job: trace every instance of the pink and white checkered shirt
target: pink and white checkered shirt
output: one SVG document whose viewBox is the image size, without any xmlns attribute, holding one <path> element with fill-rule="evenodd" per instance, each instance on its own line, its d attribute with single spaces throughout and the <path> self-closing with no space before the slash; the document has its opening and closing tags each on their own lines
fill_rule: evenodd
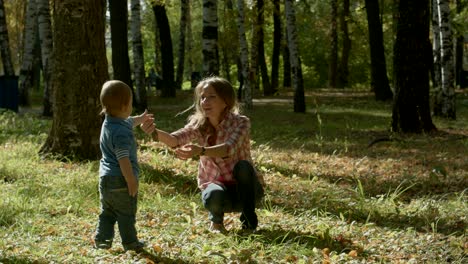
<svg viewBox="0 0 468 264">
<path fill-rule="evenodd" d="M 219 125 L 216 131 L 216 138 L 215 145 L 226 143 L 228 147 L 228 153 L 227 157 L 221 158 L 202 156 L 200 158 L 198 169 L 198 187 L 203 190 L 210 183 L 224 184 L 223 185 L 235 183 L 235 179 L 233 179 L 233 170 L 236 163 L 241 160 L 246 160 L 253 164 L 250 151 L 250 121 L 248 117 L 232 113 L 229 113 Z M 208 136 L 200 134 L 202 133 L 189 124 L 171 134 L 177 138 L 180 147 L 196 140 L 201 146 L 208 146 Z"/>
</svg>

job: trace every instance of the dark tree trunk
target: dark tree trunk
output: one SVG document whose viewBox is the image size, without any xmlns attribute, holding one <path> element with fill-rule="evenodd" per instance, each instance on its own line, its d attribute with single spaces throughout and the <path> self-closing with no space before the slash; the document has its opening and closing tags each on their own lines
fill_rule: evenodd
<svg viewBox="0 0 468 264">
<path fill-rule="evenodd" d="M 260 70 L 264 95 L 267 96 L 274 94 L 274 92 L 271 88 L 268 73 L 268 69 L 266 63 L 265 55 L 264 40 L 264 0 L 257 0 L 257 16 L 258 38 L 258 44 L 257 48 L 258 58 L 258 63 Z"/>
<path fill-rule="evenodd" d="M 0 0 L 0 51 L 2 62 L 5 77 L 6 76 L 13 76 L 15 75 L 14 68 L 12 61 L 11 53 L 10 49 L 8 31 L 6 20 L 4 5 L 4 0 Z"/>
<path fill-rule="evenodd" d="M 285 39 L 282 43 L 283 71 L 283 87 L 286 88 L 290 88 L 291 86 L 291 72 L 290 55 L 289 48 L 287 42 L 288 36 L 287 31 L 285 26 Z"/>
<path fill-rule="evenodd" d="M 203 75 L 206 76 L 215 75 L 219 75 L 219 58 L 218 35 L 218 27 L 217 4 L 217 0 L 203 0 L 203 18 L 202 41 L 203 63 Z"/>
<path fill-rule="evenodd" d="M 54 68 L 51 80 L 54 102 L 53 107 L 54 111 L 51 131 L 40 151 L 42 155 L 67 159 L 72 158 L 87 160 L 95 160 L 100 157 L 99 138 L 101 122 L 99 96 L 102 84 L 108 79 L 105 39 L 105 0 L 87 0 L 83 1 L 67 0 L 54 0 L 53 25 L 54 38 L 53 43 L 53 64 Z"/>
<path fill-rule="evenodd" d="M 349 0 L 343 0 L 343 8 L 341 13 L 340 11 L 340 22 L 343 39 L 342 40 L 342 49 L 341 60 L 338 69 L 338 81 L 337 85 L 340 89 L 348 86 L 348 82 L 349 70 L 348 65 L 351 48 L 351 40 L 349 35 L 348 26 L 348 21 L 350 16 L 349 5 Z"/>
<path fill-rule="evenodd" d="M 113 79 L 122 81 L 131 87 L 133 92 L 133 86 L 131 76 L 130 60 L 128 53 L 128 11 L 127 0 L 109 0 L 110 19 L 111 35 L 112 61 L 113 75 Z M 136 103 L 135 96 L 134 97 L 134 103 Z"/>
<path fill-rule="evenodd" d="M 397 27 L 397 37 L 394 49 L 394 67 L 396 75 L 395 86 L 395 93 L 392 117 L 392 130 L 396 132 L 415 133 L 429 132 L 436 129 L 431 119 L 429 101 L 429 72 L 430 64 L 427 53 L 430 54 L 429 29 L 429 0 L 415 1 L 417 0 L 400 1 L 398 10 L 400 15 Z"/>
<path fill-rule="evenodd" d="M 386 67 L 385 50 L 384 52 L 383 37 L 382 26 L 380 18 L 379 0 L 365 0 L 369 34 L 370 49 L 371 69 L 371 88 L 375 95 L 375 99 L 381 101 L 391 100 L 393 98 L 393 94 L 390 88 Z"/>
<path fill-rule="evenodd" d="M 176 87 L 178 89 L 182 89 L 184 71 L 185 57 L 185 41 L 187 29 L 187 16 L 189 9 L 188 10 L 189 3 L 190 5 L 189 0 L 181 0 L 181 7 L 180 28 L 179 43 L 178 62 L 176 78 Z"/>
<path fill-rule="evenodd" d="M 153 11 L 155 15 L 161 45 L 162 71 L 162 90 L 161 97 L 176 97 L 176 91 L 174 83 L 174 73 L 173 52 L 171 35 L 169 22 L 164 4 L 163 5 L 154 4 L 153 7 Z"/>
<path fill-rule="evenodd" d="M 280 0 L 273 0 L 274 7 L 273 16 L 274 27 L 273 38 L 273 49 L 272 53 L 271 72 L 271 87 L 274 92 L 278 89 L 279 83 L 279 60 L 281 45 L 281 23 L 280 4 Z"/>
<path fill-rule="evenodd" d="M 338 46 L 337 23 L 338 1 L 339 0 L 331 0 L 331 17 L 330 40 L 330 50 L 329 63 L 328 84 L 330 88 L 336 88 L 337 80 L 338 57 Z"/>
</svg>

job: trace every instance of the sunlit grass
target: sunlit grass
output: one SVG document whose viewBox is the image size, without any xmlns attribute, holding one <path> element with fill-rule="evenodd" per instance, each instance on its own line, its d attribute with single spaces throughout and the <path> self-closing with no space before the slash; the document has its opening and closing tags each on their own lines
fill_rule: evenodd
<svg viewBox="0 0 468 264">
<path fill-rule="evenodd" d="M 212 234 L 207 231 L 209 221 L 196 186 L 196 162 L 177 160 L 170 150 L 158 143 L 154 143 L 137 128 L 136 133 L 140 146 L 141 177 L 137 223 L 140 238 L 148 243 L 147 254 L 124 253 L 117 235 L 112 250 L 94 250 L 91 245 L 98 215 L 98 161 L 86 162 L 44 160 L 37 154 L 47 135 L 51 120 L 39 118 L 36 114 L 0 114 L 0 253 L 0 263 L 159 263 L 322 263 L 399 263 L 463 263 L 467 257 L 468 196 L 467 125 L 468 108 L 462 96 L 457 121 L 433 119 L 442 133 L 434 135 L 391 135 L 388 131 L 391 114 L 390 103 L 376 103 L 368 93 L 326 90 L 308 95 L 306 114 L 293 113 L 290 98 L 280 96 L 269 101 L 259 97 L 252 111 L 244 111 L 252 120 L 252 153 L 259 172 L 263 174 L 268 186 L 263 208 L 259 209 L 259 231 L 253 235 L 240 232 L 239 213 L 226 213 L 225 222 L 230 232 L 225 236 Z M 152 98 L 149 108 L 155 113 L 157 126 L 170 131 L 184 125 L 187 115 L 175 116 L 191 104 L 189 90 L 176 99 Z M 376 138 L 389 136 L 397 138 L 368 147 L 369 142 Z"/>
</svg>

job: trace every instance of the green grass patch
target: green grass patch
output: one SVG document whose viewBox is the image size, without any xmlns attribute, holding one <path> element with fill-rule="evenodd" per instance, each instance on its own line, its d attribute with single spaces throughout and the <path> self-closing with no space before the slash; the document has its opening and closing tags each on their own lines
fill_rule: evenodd
<svg viewBox="0 0 468 264">
<path fill-rule="evenodd" d="M 137 128 L 141 174 L 137 225 L 140 238 L 148 243 L 147 253 L 123 252 L 117 232 L 112 250 L 96 250 L 91 247 L 99 210 L 98 177 L 98 161 L 82 162 L 43 159 L 37 154 L 50 129 L 51 121 L 23 108 L 20 114 L 0 112 L 0 263 L 448 263 L 465 263 L 468 257 L 467 225 L 468 199 L 468 92 L 458 92 L 457 120 L 433 119 L 439 131 L 430 135 L 402 135 L 390 133 L 391 103 L 374 102 L 372 94 L 362 91 L 322 89 L 309 92 L 306 97 L 307 111 L 303 114 L 294 113 L 291 94 L 287 92 L 275 97 L 255 98 L 253 110 L 244 112 L 251 120 L 252 153 L 259 172 L 263 174 L 268 185 L 263 207 L 258 212 L 260 223 L 257 233 L 247 234 L 240 231 L 239 214 L 231 212 L 224 217 L 228 235 L 216 235 L 208 232 L 208 215 L 202 204 L 196 181 L 197 161 L 182 161 L 175 158 L 172 151 L 159 143 L 150 142 L 149 138 Z M 180 91 L 176 99 L 165 99 L 155 96 L 151 97 L 149 108 L 155 115 L 157 127 L 171 131 L 184 125 L 188 114 L 176 115 L 191 105 L 192 91 Z"/>
</svg>

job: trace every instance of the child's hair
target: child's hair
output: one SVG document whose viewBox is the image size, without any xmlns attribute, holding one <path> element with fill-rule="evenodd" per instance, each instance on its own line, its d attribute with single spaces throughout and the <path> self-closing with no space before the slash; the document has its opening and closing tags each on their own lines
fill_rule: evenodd
<svg viewBox="0 0 468 264">
<path fill-rule="evenodd" d="M 188 119 L 189 123 L 195 127 L 205 130 L 207 126 L 210 126 L 209 122 L 206 122 L 206 118 L 203 112 L 201 105 L 201 95 L 205 87 L 209 86 L 213 87 L 216 93 L 227 105 L 225 111 L 222 115 L 224 115 L 230 112 L 235 113 L 239 113 L 239 107 L 234 89 L 232 85 L 226 79 L 219 77 L 214 76 L 206 78 L 199 82 L 195 88 L 194 95 L 194 103 L 195 111 Z"/>
<path fill-rule="evenodd" d="M 100 95 L 100 100 L 102 108 L 101 114 L 105 114 L 114 115 L 130 102 L 132 98 L 132 93 L 131 89 L 128 85 L 123 82 L 116 80 L 111 80 L 105 82 L 102 87 Z"/>
</svg>

